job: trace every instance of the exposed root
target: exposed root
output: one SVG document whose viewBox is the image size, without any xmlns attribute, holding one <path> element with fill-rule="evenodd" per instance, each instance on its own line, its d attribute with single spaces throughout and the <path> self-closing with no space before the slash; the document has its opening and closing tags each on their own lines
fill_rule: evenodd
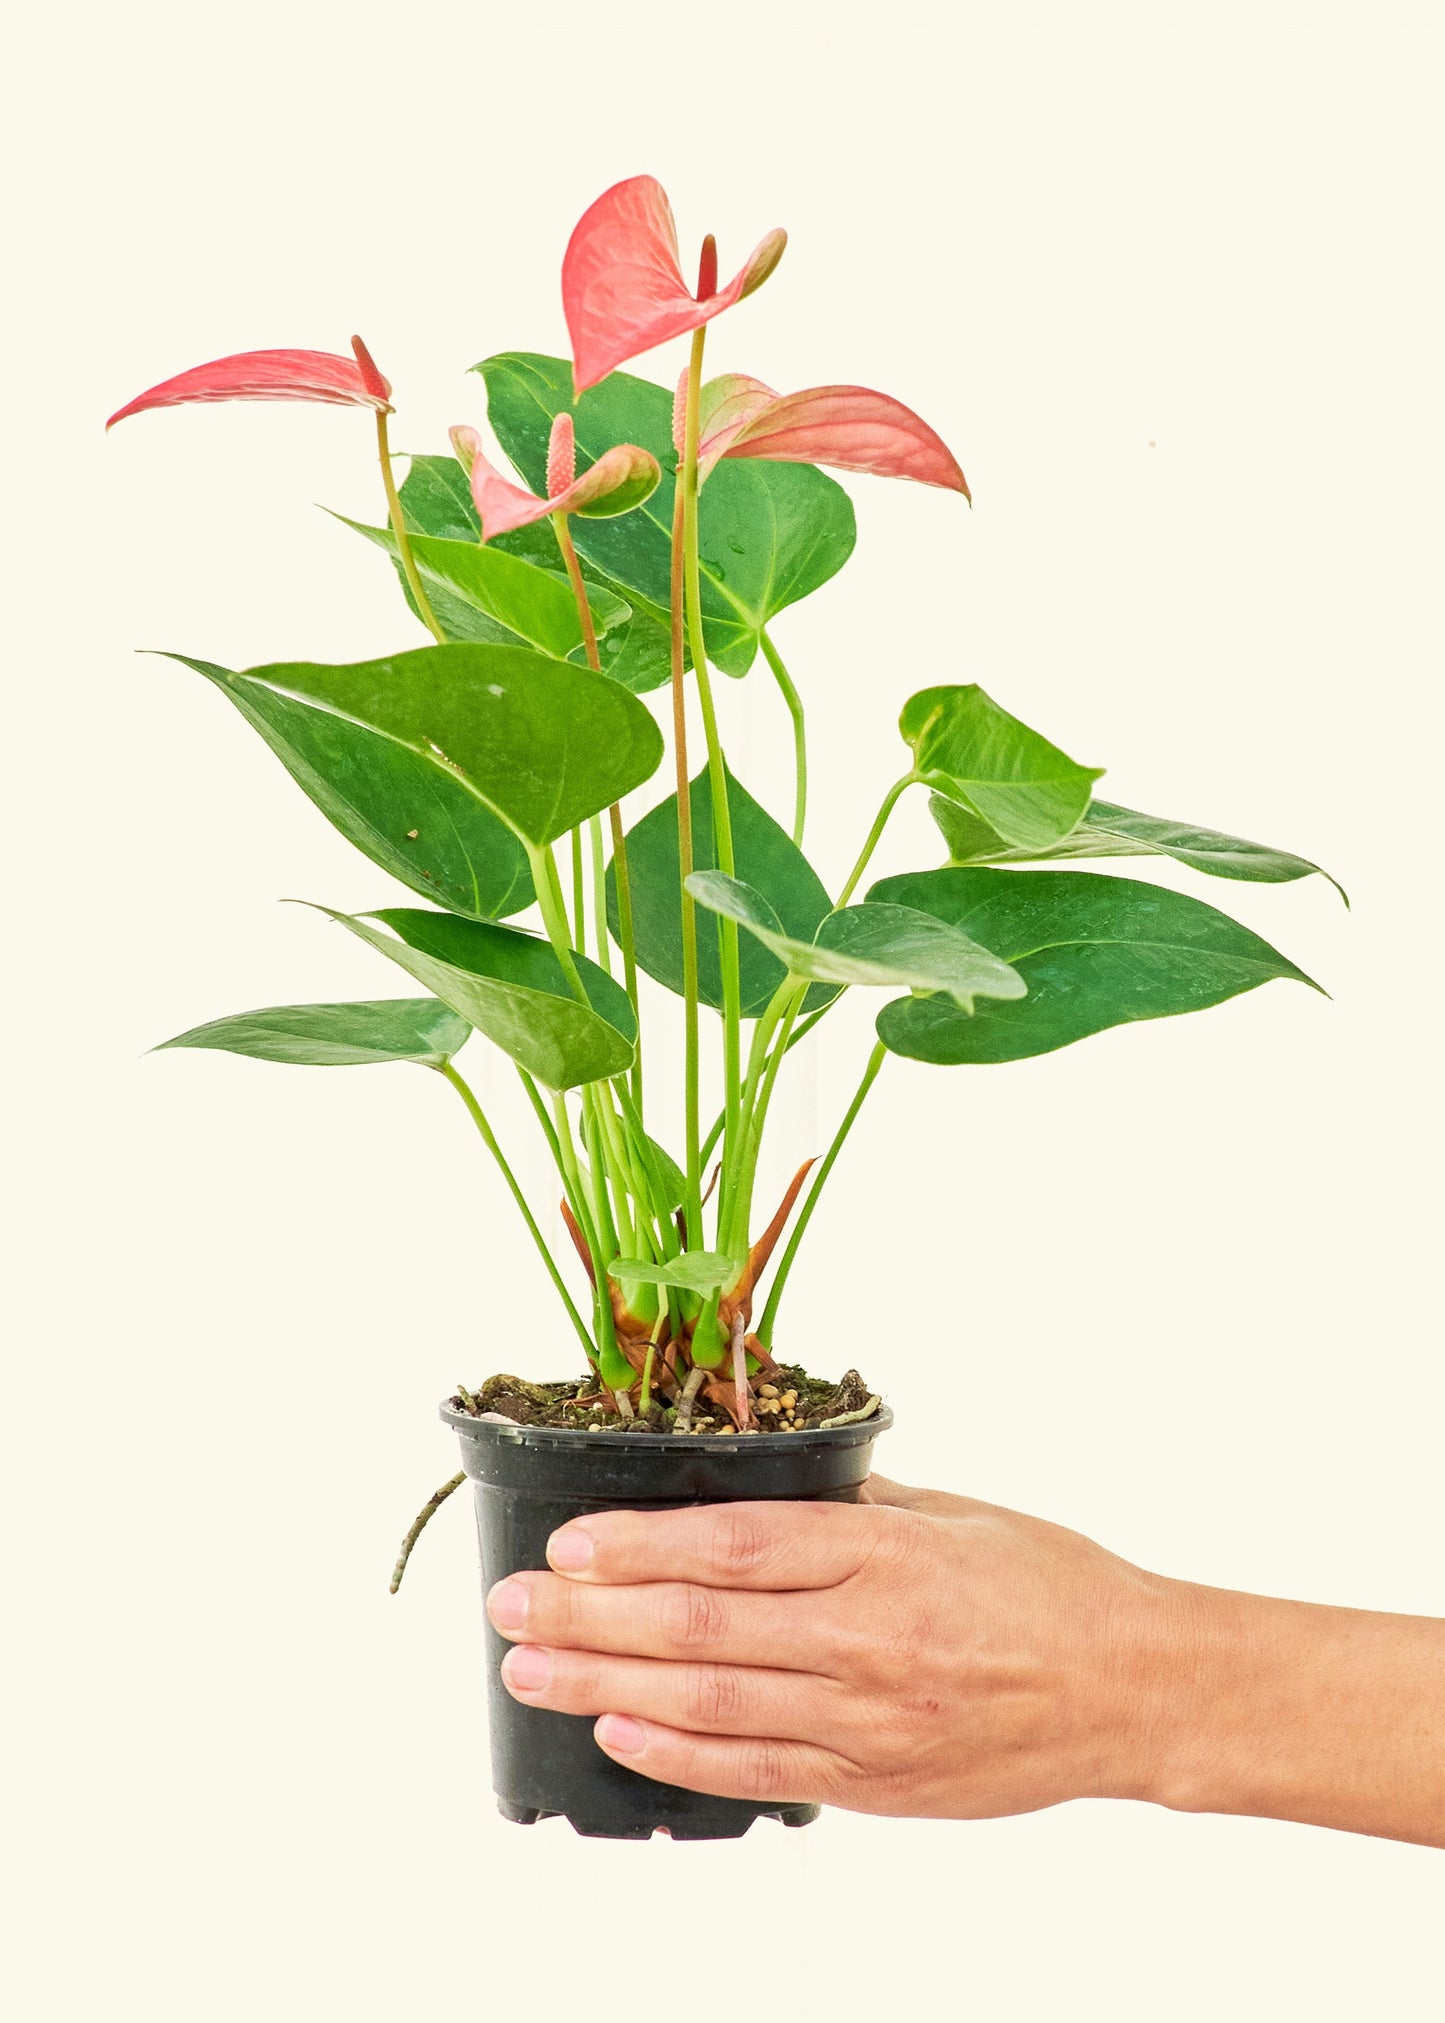
<svg viewBox="0 0 1445 2023">
<path fill-rule="evenodd" d="M 685 1433 L 690 1431 L 694 1401 L 708 1373 L 700 1366 L 694 1366 L 689 1373 L 680 1395 L 674 1429 L 677 1433 Z"/>
<path fill-rule="evenodd" d="M 745 1318 L 740 1309 L 734 1316 L 731 1334 L 731 1351 L 735 1402 L 735 1417 L 739 1431 L 746 1431 L 751 1421 L 749 1384 L 746 1365 L 747 1353 L 745 1346 Z"/>
<path fill-rule="evenodd" d="M 845 1412 L 819 1422 L 816 1430 L 823 1431 L 866 1420 L 878 1410 L 881 1400 L 877 1393 L 868 1398 L 864 1406 L 856 1410 Z"/>
<path fill-rule="evenodd" d="M 465 1481 L 465 1472 L 456 1475 L 434 1493 L 418 1514 L 405 1537 L 391 1577 L 390 1593 L 397 1593 L 414 1546 L 431 1518 L 440 1507 Z"/>
</svg>

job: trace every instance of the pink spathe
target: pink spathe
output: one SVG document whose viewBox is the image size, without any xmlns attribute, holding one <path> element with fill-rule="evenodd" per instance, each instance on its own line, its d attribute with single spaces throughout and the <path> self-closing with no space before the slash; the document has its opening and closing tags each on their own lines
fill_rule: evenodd
<svg viewBox="0 0 1445 2023">
<path fill-rule="evenodd" d="M 613 186 L 589 208 L 572 233 L 563 262 L 564 308 L 573 346 L 574 378 L 578 393 L 598 383 L 617 367 L 675 336 L 695 330 L 758 288 L 778 264 L 787 240 L 782 230 L 770 231 L 725 288 L 716 289 L 715 251 L 704 251 L 698 296 L 690 293 L 682 272 L 673 213 L 665 192 L 655 178 L 641 175 Z"/>
<path fill-rule="evenodd" d="M 123 418 L 154 408 L 235 400 L 291 400 L 364 407 L 389 412 L 391 385 L 379 372 L 360 338 L 352 339 L 356 359 L 325 352 L 295 349 L 260 350 L 231 355 L 194 367 L 141 393 L 109 418 L 107 429 Z"/>
<path fill-rule="evenodd" d="M 903 403 L 870 389 L 845 385 L 817 387 L 782 397 L 754 377 L 724 374 L 701 388 L 698 468 L 703 477 L 723 456 L 804 462 L 875 475 L 906 479 L 971 495 L 957 459 L 933 429 Z M 675 438 L 679 430 L 680 387 L 674 422 Z"/>
<path fill-rule="evenodd" d="M 454 451 L 469 473 L 471 493 L 481 523 L 483 541 L 526 526 L 555 513 L 577 513 L 600 517 L 627 510 L 651 493 L 660 476 L 660 466 L 649 452 L 628 443 L 612 448 L 556 494 L 543 499 L 502 475 L 487 458 L 478 432 L 470 426 L 456 426 L 449 431 Z M 554 427 L 548 459 L 548 483 L 562 468 L 561 432 Z M 566 434 L 570 439 L 570 417 Z"/>
</svg>

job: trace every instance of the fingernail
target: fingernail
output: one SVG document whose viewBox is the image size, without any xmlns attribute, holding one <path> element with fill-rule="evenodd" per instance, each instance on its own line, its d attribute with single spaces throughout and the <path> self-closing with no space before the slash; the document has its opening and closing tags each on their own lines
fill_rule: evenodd
<svg viewBox="0 0 1445 2023">
<path fill-rule="evenodd" d="M 641 1725 L 630 1716 L 610 1714 L 602 1717 L 596 1724 L 595 1733 L 600 1745 L 612 1752 L 628 1755 L 641 1753 L 645 1743 L 645 1733 Z"/>
<path fill-rule="evenodd" d="M 522 1627 L 529 1611 L 530 1597 L 528 1590 L 522 1583 L 509 1579 L 500 1583 L 492 1589 L 488 1597 L 488 1611 L 495 1626 L 503 1631 L 516 1631 Z"/>
<path fill-rule="evenodd" d="M 508 1686 L 526 1692 L 540 1691 L 550 1683 L 553 1667 L 550 1655 L 544 1650 L 534 1647 L 519 1647 L 509 1652 L 503 1662 L 502 1673 Z"/>
<path fill-rule="evenodd" d="M 579 1571 L 590 1564 L 595 1554 L 595 1543 L 590 1534 L 577 1526 L 568 1526 L 552 1534 L 548 1542 L 547 1555 L 549 1563 L 554 1569 L 566 1572 Z"/>
</svg>

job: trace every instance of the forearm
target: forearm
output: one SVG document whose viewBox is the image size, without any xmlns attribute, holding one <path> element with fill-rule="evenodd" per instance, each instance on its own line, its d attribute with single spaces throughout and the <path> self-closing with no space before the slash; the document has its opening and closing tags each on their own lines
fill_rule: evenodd
<svg viewBox="0 0 1445 2023">
<path fill-rule="evenodd" d="M 1155 1731 L 1158 1750 L 1148 1795 L 1171 1808 L 1277 1818 L 1445 1847 L 1445 1622 L 1279 1600 L 1176 1583 L 1180 1629 L 1168 1710 Z"/>
<path fill-rule="evenodd" d="M 1445 1847 L 1445 1622 L 1274 1600 L 1168 1580 L 1123 1561 L 1081 1535 L 1017 1512 L 870 1477 L 860 1505 L 762 1504 L 600 1514 L 565 1525 L 548 1545 L 552 1572 L 515 1575 L 490 1595 L 492 1624 L 516 1644 L 502 1675 L 518 1698 L 561 1712 L 599 1716 L 597 1740 L 615 1759 L 662 1781 L 738 1798 L 765 1795 L 891 1814 L 981 1819 L 1093 1796 L 1151 1801 L 1174 1809 L 1272 1817 Z"/>
</svg>

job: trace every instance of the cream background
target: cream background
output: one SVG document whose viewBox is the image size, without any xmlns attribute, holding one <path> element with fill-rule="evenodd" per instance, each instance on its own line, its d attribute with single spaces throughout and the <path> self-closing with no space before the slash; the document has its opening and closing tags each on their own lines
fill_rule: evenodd
<svg viewBox="0 0 1445 2023">
<path fill-rule="evenodd" d="M 379 559 L 310 503 L 379 515 L 369 426 L 345 411 L 250 407 L 152 415 L 102 439 L 103 415 L 156 378 L 231 349 L 367 339 L 398 390 L 397 444 L 431 449 L 483 407 L 470 361 L 503 347 L 564 348 L 555 272 L 570 224 L 610 180 L 649 168 L 671 188 L 686 245 L 715 228 L 726 269 L 774 222 L 793 234 L 780 275 L 716 329 L 710 359 L 790 387 L 844 377 L 916 404 L 959 450 L 978 503 L 858 481 L 859 551 L 846 576 L 775 627 L 814 715 L 813 859 L 836 881 L 898 760 L 891 719 L 924 681 L 977 678 L 1141 806 L 1261 836 L 1327 862 L 1352 893 L 1181 882 L 1278 940 L 1333 996 L 1276 984 L 1207 1016 L 1106 1035 L 1037 1064 L 955 1075 L 890 1062 L 794 1280 L 792 1346 L 822 1364 L 860 1357 L 898 1409 L 887 1469 L 1062 1518 L 1154 1568 L 1226 1584 L 1382 1608 L 1442 1612 L 1438 1007 L 1439 9 L 1404 5 L 802 7 L 257 5 L 224 11 L 144 3 L 53 9 L 12 29 L 7 461 L 13 1114 L 14 1341 L 6 1447 L 11 2000 L 25 2023 L 516 2015 L 613 2019 L 676 1999 L 692 2018 L 827 2016 L 1406 2019 L 1440 2014 L 1440 1855 L 1313 1830 L 1096 1803 L 974 1826 L 851 1818 L 698 1850 L 605 1845 L 499 1823 L 487 1787 L 473 1538 L 460 1501 L 432 1529 L 396 1602 L 385 1583 L 399 1530 L 454 1462 L 433 1405 L 459 1378 L 556 1361 L 525 1339 L 547 1290 L 453 1099 L 412 1071 L 317 1074 L 143 1049 L 196 1021 L 261 1003 L 406 989 L 282 894 L 364 907 L 395 893 L 325 825 L 219 697 L 133 646 L 170 645 L 239 665 L 285 655 L 343 659 L 418 642 Z M 816 1147 L 854 1082 L 869 1012 L 825 1026 L 777 1163 Z M 764 674 L 724 696 L 740 771 L 783 806 L 786 723 Z M 948 1428 L 923 1410 L 924 1358 L 957 1355 L 959 1415 Z M 880 870 L 933 859 L 922 803 L 898 822 Z M 666 1998 L 619 1984 L 650 1956 L 677 1979 Z M 685 1892 L 697 1892 L 701 1964 L 687 1961 Z M 821 1920 L 823 1964 L 788 1919 Z"/>
</svg>

